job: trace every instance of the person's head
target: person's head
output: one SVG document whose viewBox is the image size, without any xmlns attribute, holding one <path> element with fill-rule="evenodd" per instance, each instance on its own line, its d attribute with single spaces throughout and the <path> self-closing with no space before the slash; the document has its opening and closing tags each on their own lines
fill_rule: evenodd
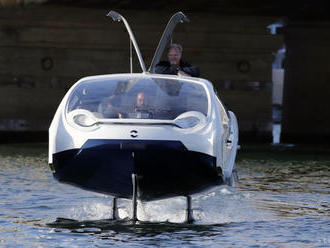
<svg viewBox="0 0 330 248">
<path fill-rule="evenodd" d="M 137 94 L 136 101 L 136 106 L 139 107 L 144 106 L 146 103 L 145 94 L 142 92 L 141 92 Z"/>
<path fill-rule="evenodd" d="M 168 61 L 169 61 L 171 65 L 179 65 L 181 58 L 182 54 L 182 50 L 183 50 L 181 45 L 173 43 L 173 44 L 170 45 L 168 51 Z"/>
</svg>

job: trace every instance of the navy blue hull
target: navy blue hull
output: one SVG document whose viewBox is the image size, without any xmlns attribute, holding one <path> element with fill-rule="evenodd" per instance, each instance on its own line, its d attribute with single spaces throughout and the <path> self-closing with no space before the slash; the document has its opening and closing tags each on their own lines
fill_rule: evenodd
<svg viewBox="0 0 330 248">
<path fill-rule="evenodd" d="M 68 183 L 89 190 L 112 195 L 116 197 L 125 198 L 132 198 L 132 173 L 137 174 L 138 194 L 138 198 L 144 200 L 152 200 L 176 196 L 189 195 L 203 190 L 211 186 L 217 185 L 222 183 L 221 171 L 216 168 L 216 158 L 202 153 L 188 151 L 182 143 L 178 141 L 159 141 L 137 140 L 88 140 L 81 149 L 73 149 L 57 153 L 53 155 L 53 163 L 51 166 L 54 171 L 55 178 L 61 182 Z"/>
</svg>

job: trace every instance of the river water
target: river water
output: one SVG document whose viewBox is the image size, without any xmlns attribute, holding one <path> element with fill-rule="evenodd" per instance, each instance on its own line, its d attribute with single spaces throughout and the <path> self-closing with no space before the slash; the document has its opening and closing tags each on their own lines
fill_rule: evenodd
<svg viewBox="0 0 330 248">
<path fill-rule="evenodd" d="M 138 217 L 141 221 L 135 225 L 126 219 L 131 213 L 130 200 L 119 200 L 119 216 L 124 220 L 118 221 L 110 221 L 112 197 L 81 190 L 55 181 L 47 164 L 47 144 L 21 144 L 19 145 L 0 145 L 0 247 L 107 247 L 111 246 L 124 247 L 330 247 L 330 154 L 327 149 L 301 148 L 272 148 L 268 145 L 248 146 L 249 150 L 242 148 L 238 156 L 237 165 L 240 181 L 235 187 L 221 186 L 193 196 L 195 224 L 183 224 L 185 212 L 185 199 L 180 197 L 164 200 L 138 204 Z"/>
</svg>

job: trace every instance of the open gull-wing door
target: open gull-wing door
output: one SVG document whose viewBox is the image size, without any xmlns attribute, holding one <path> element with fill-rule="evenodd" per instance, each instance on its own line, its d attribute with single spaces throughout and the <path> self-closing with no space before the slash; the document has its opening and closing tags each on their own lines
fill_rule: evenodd
<svg viewBox="0 0 330 248">
<path fill-rule="evenodd" d="M 181 12 L 177 12 L 172 16 L 167 25 L 163 33 L 156 50 L 150 66 L 148 70 L 149 72 L 154 73 L 155 71 L 155 67 L 159 62 L 165 48 L 170 39 L 171 39 L 172 33 L 174 29 L 178 23 L 189 22 L 189 19 Z"/>
<path fill-rule="evenodd" d="M 130 39 L 131 43 L 132 42 L 139 60 L 141 68 L 143 72 L 146 72 L 146 69 L 145 64 L 135 38 L 133 33 L 128 23 L 124 17 L 118 13 L 114 11 L 110 11 L 107 15 L 107 16 L 112 17 L 113 20 L 118 22 L 123 21 L 124 24 L 128 32 Z M 132 71 L 132 54 L 130 57 L 131 69 L 131 73 Z"/>
</svg>

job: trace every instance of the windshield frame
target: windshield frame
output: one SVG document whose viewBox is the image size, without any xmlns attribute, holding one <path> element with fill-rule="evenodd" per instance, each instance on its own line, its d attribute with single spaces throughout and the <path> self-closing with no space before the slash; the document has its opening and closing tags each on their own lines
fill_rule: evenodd
<svg viewBox="0 0 330 248">
<path fill-rule="evenodd" d="M 81 79 L 74 84 L 71 88 L 69 92 L 64 105 L 63 110 L 64 119 L 68 122 L 68 110 L 70 101 L 74 94 L 77 87 L 82 83 L 96 83 L 100 81 L 118 79 L 118 80 L 131 78 L 140 80 L 145 78 L 146 79 L 160 79 L 175 80 L 182 81 L 186 83 L 197 84 L 203 87 L 205 91 L 206 96 L 207 100 L 207 105 L 206 118 L 207 122 L 210 120 L 211 112 L 213 108 L 211 102 L 211 93 L 210 87 L 212 87 L 211 83 L 204 79 L 198 79 L 187 77 L 172 75 L 136 73 L 127 73 L 123 74 L 113 74 L 96 76 L 86 77 Z M 96 116 L 94 117 L 102 124 L 110 124 L 112 119 L 114 124 L 124 124 L 128 122 L 133 123 L 135 122 L 141 124 L 153 124 L 157 123 L 161 124 L 171 120 L 157 119 L 150 119 L 122 118 L 124 119 L 117 118 L 100 118 Z M 120 121 L 124 120 L 126 121 Z"/>
</svg>

